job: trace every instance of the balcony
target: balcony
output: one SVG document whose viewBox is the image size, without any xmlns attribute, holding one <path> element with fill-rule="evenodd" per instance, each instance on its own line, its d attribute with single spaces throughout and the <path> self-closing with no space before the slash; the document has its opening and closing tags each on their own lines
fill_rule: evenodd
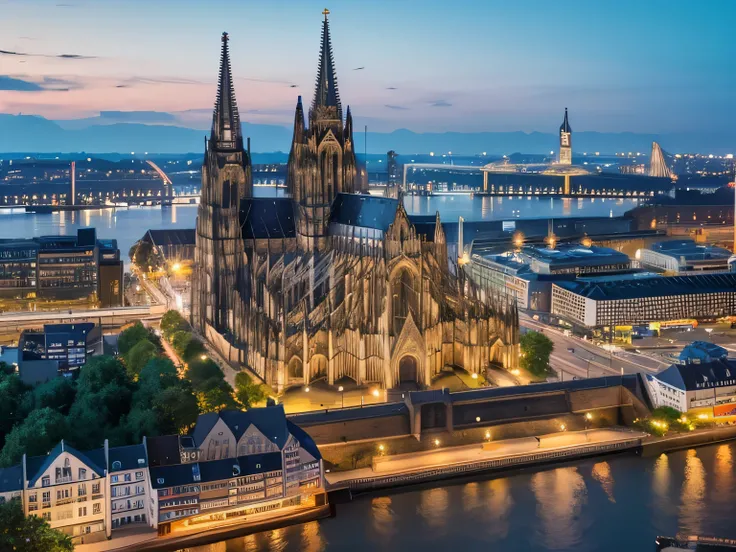
<svg viewBox="0 0 736 552">
<path fill-rule="evenodd" d="M 55 478 L 55 485 L 71 483 L 74 481 L 72 476 L 70 475 L 68 476 L 59 477 Z"/>
</svg>

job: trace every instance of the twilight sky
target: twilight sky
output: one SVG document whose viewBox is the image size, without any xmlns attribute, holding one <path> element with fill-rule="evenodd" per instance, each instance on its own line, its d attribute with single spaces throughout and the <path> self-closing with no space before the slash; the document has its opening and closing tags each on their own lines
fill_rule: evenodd
<svg viewBox="0 0 736 552">
<path fill-rule="evenodd" d="M 736 126 L 736 0 L 564 0 L 332 0 L 328 5 L 342 104 L 350 104 L 359 128 L 366 123 L 373 132 L 407 128 L 416 131 L 557 131 L 565 106 L 570 107 L 572 130 L 655 132 L 719 132 Z M 136 121 L 208 128 L 214 99 L 221 31 L 229 31 L 237 97 L 242 117 L 247 122 L 290 125 L 298 93 L 311 103 L 319 46 L 322 0 L 0 0 L 0 113 L 38 114 L 55 120 L 97 117 L 101 111 L 157 113 L 108 113 L 105 122 Z"/>
</svg>

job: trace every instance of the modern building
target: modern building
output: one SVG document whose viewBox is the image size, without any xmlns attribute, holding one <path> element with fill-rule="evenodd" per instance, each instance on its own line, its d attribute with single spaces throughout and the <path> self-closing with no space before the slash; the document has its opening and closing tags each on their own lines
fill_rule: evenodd
<svg viewBox="0 0 736 552">
<path fill-rule="evenodd" d="M 627 255 L 611 248 L 570 243 L 557 245 L 554 249 L 541 245 L 531 245 L 496 253 L 472 254 L 470 262 L 465 267 L 467 274 L 481 287 L 516 298 L 519 308 L 545 312 L 550 311 L 551 291 L 552 283 L 556 281 L 574 281 L 577 276 L 630 272 L 631 262 Z"/>
<path fill-rule="evenodd" d="M 87 299 L 100 302 L 101 306 L 121 306 L 123 294 L 123 266 L 116 240 L 99 240 L 96 236 L 96 229 L 78 229 L 76 236 L 43 236 L 35 238 L 0 239 L 0 299 L 31 299 L 38 298 L 64 300 Z"/>
<path fill-rule="evenodd" d="M 165 229 L 163 230 L 148 230 L 141 240 L 150 244 L 157 254 L 161 256 L 163 261 L 172 263 L 177 262 L 193 262 L 196 239 L 196 229 Z"/>
<path fill-rule="evenodd" d="M 89 543 L 115 537 L 116 531 L 131 524 L 152 527 L 162 535 L 182 529 L 219 527 L 257 518 L 266 520 L 268 512 L 280 513 L 325 505 L 324 468 L 319 450 L 308 434 L 286 418 L 282 405 L 244 411 L 227 411 L 200 415 L 192 434 L 144 438 L 142 444 L 111 448 L 106 440 L 102 448 L 81 453 L 63 441 L 46 456 L 23 457 L 21 464 L 0 470 L 0 502 L 19 498 L 27 515 L 41 516 L 55 528 L 73 537 L 76 543 Z"/>
<path fill-rule="evenodd" d="M 706 319 L 736 315 L 736 274 L 731 273 L 683 276 L 647 276 L 622 280 L 616 277 L 553 283 L 552 292 L 551 313 L 573 324 L 588 328 L 595 328 L 690 319 Z"/>
<path fill-rule="evenodd" d="M 732 254 L 729 250 L 716 246 L 699 244 L 692 240 L 672 240 L 657 242 L 647 248 L 639 250 L 639 260 L 644 267 L 661 272 L 676 274 L 699 272 L 721 272 L 728 271 L 728 261 Z"/>
<path fill-rule="evenodd" d="M 564 165 L 572 165 L 572 138 L 571 140 L 572 131 L 568 121 L 568 110 L 566 107 L 565 110 L 564 119 L 559 131 L 560 141 L 559 164 Z"/>
<path fill-rule="evenodd" d="M 387 151 L 387 180 L 386 197 L 398 198 L 401 187 L 402 179 L 402 169 L 398 162 L 398 154 L 393 150 Z"/>
<path fill-rule="evenodd" d="M 348 108 L 344 118 L 334 66 L 327 14 L 325 10 L 316 88 L 307 123 L 301 99 L 297 103 L 287 179 L 288 198 L 254 198 L 249 156 L 245 150 L 230 72 L 227 36 L 223 40 L 219 90 L 203 170 L 202 194 L 198 213 L 195 258 L 192 281 L 192 324 L 231 361 L 244 364 L 277 390 L 323 378 L 330 384 L 343 377 L 388 388 L 400 386 L 428 386 L 448 363 L 478 373 L 492 362 L 512 368 L 518 360 L 518 321 L 515 301 L 498 301 L 458 274 L 456 260 L 448 256 L 448 243 L 437 215 L 434 233 L 427 239 L 420 236 L 399 200 L 366 195 L 356 176 L 352 117 Z"/>
<path fill-rule="evenodd" d="M 682 364 L 674 364 L 655 375 L 647 375 L 647 383 L 655 406 L 668 406 L 684 413 L 695 411 L 717 419 L 736 416 L 736 359 L 722 359 L 706 362 Z"/>
<path fill-rule="evenodd" d="M 93 323 L 72 323 L 68 324 L 45 324 L 42 331 L 34 330 L 24 330 L 21 334 L 19 341 L 18 369 L 21 380 L 28 384 L 36 384 L 77 369 L 85 364 L 89 356 L 103 354 L 103 344 L 101 328 Z"/>
</svg>

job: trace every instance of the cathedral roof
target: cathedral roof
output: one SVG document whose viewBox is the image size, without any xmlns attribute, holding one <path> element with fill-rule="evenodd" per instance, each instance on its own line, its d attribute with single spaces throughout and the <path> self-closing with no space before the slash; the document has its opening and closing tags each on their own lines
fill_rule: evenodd
<svg viewBox="0 0 736 552">
<path fill-rule="evenodd" d="M 339 193 L 333 202 L 330 214 L 330 221 L 346 225 L 377 229 L 385 232 L 394 221 L 399 204 L 397 199 L 366 195 Z"/>
<path fill-rule="evenodd" d="M 319 107 L 337 107 L 338 118 L 342 121 L 342 111 L 339 93 L 330 37 L 328 17 L 329 10 L 324 9 L 324 18 L 320 54 L 314 99 L 312 105 L 313 110 Z"/>
<path fill-rule="evenodd" d="M 277 239 L 292 238 L 296 236 L 293 203 L 292 198 L 248 198 L 241 200 L 240 208 L 240 219 L 243 239 Z"/>
<path fill-rule="evenodd" d="M 228 41 L 228 33 L 223 33 L 220 67 L 217 96 L 213 116 L 211 139 L 219 147 L 230 149 L 235 149 L 242 140 L 241 127 L 234 89 L 230 63 Z"/>
<path fill-rule="evenodd" d="M 569 109 L 565 108 L 565 113 L 563 122 L 561 126 L 560 127 L 560 132 L 562 132 L 571 133 L 572 131 L 568 121 L 568 110 Z"/>
</svg>

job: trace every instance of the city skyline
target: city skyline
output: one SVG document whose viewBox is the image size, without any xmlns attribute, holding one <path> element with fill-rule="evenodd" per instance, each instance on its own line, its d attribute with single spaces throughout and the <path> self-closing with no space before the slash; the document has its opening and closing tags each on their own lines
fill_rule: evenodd
<svg viewBox="0 0 736 552">
<path fill-rule="evenodd" d="M 432 0 L 423 3 L 420 11 L 414 3 L 372 2 L 370 9 L 354 1 L 330 7 L 338 79 L 359 127 L 365 124 L 377 132 L 406 128 L 417 132 L 544 131 L 557 127 L 563 107 L 569 107 L 577 130 L 649 132 L 726 131 L 734 111 L 728 100 L 736 78 L 727 71 L 726 23 L 731 6 L 724 6 L 720 17 L 654 1 L 642 7 L 628 1 L 613 8 L 581 11 L 574 2 L 563 7 L 534 2 L 512 7 L 467 1 L 448 7 Z M 210 10 L 194 2 L 126 2 L 125 10 L 117 0 L 103 4 L 4 0 L 0 5 L 7 15 L 0 24 L 0 113 L 37 114 L 53 120 L 91 119 L 66 124 L 136 122 L 208 129 L 216 74 L 212 69 L 222 31 L 230 32 L 235 84 L 245 122 L 290 126 L 297 95 L 311 101 L 314 65 L 320 48 L 315 33 L 325 3 L 285 1 L 263 5 L 223 1 Z M 222 11 L 228 12 L 228 24 L 222 29 Z"/>
</svg>

